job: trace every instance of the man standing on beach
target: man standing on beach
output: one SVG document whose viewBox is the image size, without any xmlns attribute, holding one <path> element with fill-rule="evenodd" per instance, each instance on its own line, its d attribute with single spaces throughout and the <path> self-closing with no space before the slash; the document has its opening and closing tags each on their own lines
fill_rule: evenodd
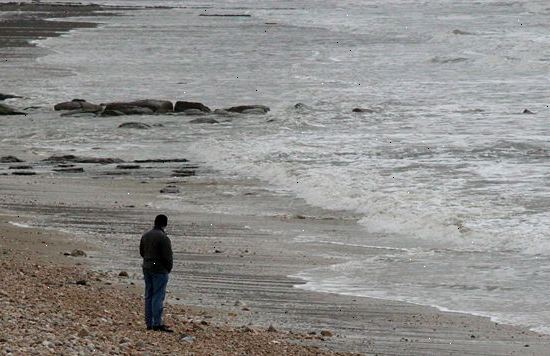
<svg viewBox="0 0 550 356">
<path fill-rule="evenodd" d="M 171 247 L 171 242 L 164 230 L 167 227 L 168 219 L 166 215 L 158 215 L 155 219 L 153 229 L 147 232 L 142 236 L 140 244 L 140 253 L 143 258 L 143 270 L 145 285 L 145 318 L 147 330 L 151 330 L 167 332 L 173 331 L 162 323 L 162 314 L 168 276 L 172 269 L 173 265 L 173 255 Z"/>
</svg>

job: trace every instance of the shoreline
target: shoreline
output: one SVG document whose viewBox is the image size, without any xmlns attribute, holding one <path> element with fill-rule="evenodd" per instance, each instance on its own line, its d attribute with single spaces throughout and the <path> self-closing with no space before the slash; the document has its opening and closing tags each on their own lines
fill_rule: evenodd
<svg viewBox="0 0 550 356">
<path fill-rule="evenodd" d="M 42 175 L 26 178 L 6 176 L 0 178 L 7 185 L 0 188 L 4 196 L 11 197 L 11 202 L 2 201 L 2 206 L 12 211 L 33 212 L 47 224 L 74 225 L 72 229 L 120 237 L 118 249 L 114 254 L 101 257 L 101 251 L 113 243 L 107 239 L 91 241 L 99 247 L 86 260 L 94 271 L 103 269 L 110 273 L 122 269 L 130 271 L 133 284 L 139 283 L 139 260 L 134 255 L 132 242 L 126 235 L 137 236 L 150 222 L 145 218 L 161 208 L 145 204 L 158 199 L 158 189 L 174 180 L 189 198 L 185 201 L 188 210 L 176 219 L 173 234 L 185 243 L 179 246 L 180 270 L 172 284 L 184 286 L 169 293 L 171 305 L 189 303 L 186 307 L 202 305 L 219 311 L 219 323 L 228 323 L 234 326 L 251 322 L 264 328 L 273 323 L 277 329 L 317 333 L 325 327 L 336 335 L 318 343 L 335 350 L 390 354 L 510 354 L 515 353 L 544 354 L 550 341 L 546 335 L 539 335 L 523 328 L 494 323 L 483 317 L 438 311 L 433 308 L 403 302 L 303 291 L 293 287 L 301 281 L 287 277 L 301 268 L 330 265 L 331 261 L 315 255 L 323 252 L 320 247 L 289 242 L 284 236 L 272 236 L 261 231 L 259 227 L 284 225 L 288 231 L 296 231 L 301 228 L 347 230 L 349 223 L 320 222 L 291 218 L 304 209 L 311 209 L 318 213 L 322 211 L 298 203 L 297 211 L 285 211 L 286 217 L 252 217 L 245 214 L 224 214 L 209 212 L 209 206 L 217 206 L 227 198 L 223 192 L 246 182 L 228 182 L 216 180 L 215 173 L 187 180 L 172 178 L 158 167 L 153 168 L 161 170 L 160 179 L 150 179 L 146 188 L 136 179 L 120 179 L 110 176 L 84 177 L 83 182 L 74 182 L 68 177 Z M 252 183 L 250 188 L 258 198 L 273 206 L 287 206 L 288 197 L 280 197 L 263 192 Z M 236 196 L 230 207 L 257 202 L 254 196 Z M 249 311 L 233 304 L 244 300 Z M 96 197 L 99 192 L 117 198 Z M 80 202 L 82 196 L 89 198 L 89 203 Z M 241 266 L 244 260 L 254 267 Z M 119 222 L 124 226 L 109 227 Z M 256 226 L 248 229 L 251 220 Z M 245 250 L 253 251 L 255 255 L 247 254 Z M 61 191 L 53 185 L 64 186 Z M 130 190 L 133 195 L 124 198 Z M 42 245 L 33 246 L 39 251 Z M 200 206 L 199 213 L 193 210 Z"/>
<path fill-rule="evenodd" d="M 257 354 L 324 355 L 335 354 L 303 343 L 307 336 L 275 330 L 265 330 L 252 326 L 235 327 L 225 324 L 212 322 L 217 311 L 204 308 L 184 307 L 171 304 L 165 304 L 165 320 L 176 331 L 172 334 L 146 331 L 141 312 L 142 302 L 140 291 L 128 278 L 114 273 L 100 273 L 92 271 L 82 257 L 68 257 L 63 255 L 72 249 L 90 247 L 71 241 L 70 236 L 34 228 L 10 227 L 10 220 L 19 218 L 1 212 L 0 223 L 2 247 L 0 253 L 1 274 L 0 301 L 3 311 L 0 332 L 0 351 L 6 354 L 55 353 L 94 353 L 135 354 L 148 353 L 189 354 L 233 354 L 241 352 Z"/>
<path fill-rule="evenodd" d="M 529 350 L 530 354 L 544 354 L 550 338 L 521 328 L 492 322 L 487 318 L 457 313 L 445 313 L 434 308 L 401 302 L 306 291 L 295 287 L 300 281 L 286 276 L 307 266 L 320 266 L 334 263 L 315 256 L 315 246 L 308 246 L 310 254 L 304 254 L 303 248 L 291 250 L 284 238 L 259 234 L 254 225 L 269 226 L 274 218 L 256 218 L 234 215 L 226 217 L 204 211 L 201 203 L 186 212 L 169 211 L 172 222 L 168 229 L 174 245 L 176 266 L 169 285 L 168 301 L 171 305 L 218 310 L 219 319 L 213 318 L 213 322 L 237 326 L 252 323 L 256 329 L 265 329 L 272 324 L 276 329 L 306 335 L 311 332 L 329 331 L 335 335 L 315 345 L 333 350 L 365 353 L 424 354 L 450 354 L 465 350 L 470 354 L 509 354 Z M 67 225 L 69 231 L 78 230 L 80 225 L 84 233 L 76 241 L 84 240 L 97 247 L 97 252 L 92 252 L 84 260 L 95 272 L 113 275 L 122 270 L 127 271 L 136 287 L 140 285 L 139 259 L 134 250 L 135 240 L 126 238 L 113 240 L 116 236 L 139 235 L 149 224 L 143 219 L 157 211 L 167 211 L 161 207 L 146 207 L 144 203 L 154 198 L 160 188 L 173 178 L 152 179 L 146 184 L 124 178 L 100 177 L 85 179 L 39 176 L 23 178 L 3 176 L 2 192 L 11 201 L 0 204 L 6 209 L 41 217 L 41 226 L 49 226 L 53 229 Z M 198 176 L 192 179 L 180 179 L 177 184 L 190 199 L 204 200 L 204 193 L 214 197 L 219 193 L 210 190 L 227 191 L 228 185 L 214 186 L 211 178 Z M 299 219 L 278 219 L 277 224 L 297 224 L 301 227 L 314 228 L 310 221 Z M 107 226 L 114 226 L 118 220 L 121 226 L 103 236 L 96 235 Z M 97 213 L 111 209 L 114 198 L 119 211 L 109 216 Z M 56 185 L 61 185 L 64 192 L 50 191 Z M 90 199 L 102 190 L 106 197 Z M 106 247 L 111 249 L 110 255 L 101 255 Z M 131 201 L 135 208 L 124 208 Z M 26 187 L 27 191 L 21 194 L 19 187 Z M 88 202 L 76 204 L 75 198 Z M 59 206 L 51 205 L 52 201 L 58 201 Z M 249 227 L 243 229 L 243 222 Z M 251 246 L 250 239 L 256 240 Z"/>
</svg>

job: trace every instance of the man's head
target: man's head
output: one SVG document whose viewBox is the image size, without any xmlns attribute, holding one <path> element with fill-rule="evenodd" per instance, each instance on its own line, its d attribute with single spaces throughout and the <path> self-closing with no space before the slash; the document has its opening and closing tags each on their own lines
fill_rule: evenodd
<svg viewBox="0 0 550 356">
<path fill-rule="evenodd" d="M 167 216 L 162 214 L 161 215 L 157 215 L 154 222 L 155 227 L 164 228 L 167 226 L 168 220 Z"/>
</svg>

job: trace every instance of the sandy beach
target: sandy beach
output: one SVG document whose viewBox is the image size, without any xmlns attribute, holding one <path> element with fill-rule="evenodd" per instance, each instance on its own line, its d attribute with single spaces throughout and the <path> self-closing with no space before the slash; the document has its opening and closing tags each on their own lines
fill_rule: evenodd
<svg viewBox="0 0 550 356">
<path fill-rule="evenodd" d="M 550 337 L 519 327 L 497 323 L 485 317 L 439 311 L 435 308 L 387 300 L 311 292 L 299 287 L 306 282 L 293 276 L 303 271 L 342 262 L 326 255 L 327 249 L 337 249 L 350 256 L 375 256 L 380 252 L 376 248 L 304 243 L 299 237 L 305 230 L 309 233 L 358 234 L 357 220 L 347 214 L 313 207 L 300 199 L 266 189 L 255 179 L 223 178 L 213 169 L 201 166 L 199 162 L 183 162 L 186 157 L 158 157 L 152 162 L 123 162 L 135 165 L 132 169 L 121 167 L 119 163 L 83 163 L 46 160 L 42 152 L 21 151 L 15 146 L 11 152 L 0 152 L 0 156 L 16 155 L 33 175 L 14 175 L 13 162 L 0 163 L 0 264 L 0 301 L 3 321 L 0 327 L 0 350 L 6 354 L 124 354 L 315 355 L 355 353 L 373 355 L 546 355 L 550 346 Z M 175 266 L 168 287 L 167 323 L 177 331 L 171 335 L 145 331 L 141 310 L 143 284 L 138 249 L 139 239 L 157 213 L 166 213 L 170 218 L 168 230 L 174 249 Z M 2 4 L 0 11 L 23 11 L 0 21 L 0 52 L 5 56 L 36 56 L 26 41 L 62 33 L 74 27 L 94 27 L 92 22 L 44 22 L 51 17 L 91 16 L 102 9 L 95 6 L 55 6 Z M 83 170 L 76 173 L 53 171 L 67 162 Z M 194 176 L 178 177 L 174 170 L 192 169 Z M 83 250 L 87 256 L 75 257 L 66 255 L 75 249 Z M 168 185 L 182 194 L 160 193 Z M 86 157 L 101 157 L 101 150 L 86 152 Z M 272 213 L 259 216 L 252 213 L 259 207 Z"/>
</svg>

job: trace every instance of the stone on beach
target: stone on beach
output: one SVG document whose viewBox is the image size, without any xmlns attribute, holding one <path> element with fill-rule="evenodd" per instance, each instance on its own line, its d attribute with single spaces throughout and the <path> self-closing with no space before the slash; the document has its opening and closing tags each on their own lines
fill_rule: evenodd
<svg viewBox="0 0 550 356">
<path fill-rule="evenodd" d="M 528 109 L 524 109 L 522 113 L 525 114 L 535 114 L 535 113 Z"/>
<path fill-rule="evenodd" d="M 19 111 L 9 106 L 4 104 L 0 104 L 0 115 L 27 115 L 26 113 Z"/>
<path fill-rule="evenodd" d="M 175 105 L 174 110 L 176 112 L 184 112 L 191 109 L 195 109 L 205 113 L 210 113 L 211 109 L 205 105 L 199 102 L 177 101 Z"/>
<path fill-rule="evenodd" d="M 87 256 L 85 252 L 79 249 L 73 249 L 70 254 L 73 257 L 85 257 Z"/>
</svg>

